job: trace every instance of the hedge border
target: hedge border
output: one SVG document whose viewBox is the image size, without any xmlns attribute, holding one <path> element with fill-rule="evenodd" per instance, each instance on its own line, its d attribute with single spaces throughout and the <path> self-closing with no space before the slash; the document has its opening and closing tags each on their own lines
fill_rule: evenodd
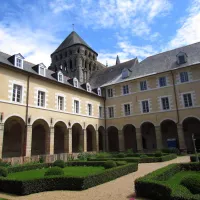
<svg viewBox="0 0 200 200">
<path fill-rule="evenodd" d="M 187 171 L 191 170 L 194 171 L 200 171 L 200 163 L 185 163 L 183 164 L 172 164 L 168 166 L 155 171 L 143 177 L 136 180 L 135 183 L 135 190 L 138 197 L 151 198 L 157 200 L 161 200 L 159 199 L 166 200 L 198 200 L 200 197 L 200 195 L 194 195 L 190 193 L 190 194 L 184 190 L 180 187 L 180 190 L 173 190 L 173 188 L 161 181 L 164 181 L 171 177 L 177 173 L 184 170 Z"/>
<path fill-rule="evenodd" d="M 45 191 L 60 190 L 84 190 L 115 179 L 133 172 L 137 171 L 138 167 L 138 163 L 131 163 L 133 164 L 128 164 L 123 166 L 119 166 L 111 169 L 106 170 L 103 172 L 92 175 L 85 177 L 77 177 L 51 176 L 38 179 L 26 180 L 17 180 L 4 178 L 0 178 L 0 191 L 8 193 L 11 193 L 19 195 L 26 195 Z"/>
</svg>

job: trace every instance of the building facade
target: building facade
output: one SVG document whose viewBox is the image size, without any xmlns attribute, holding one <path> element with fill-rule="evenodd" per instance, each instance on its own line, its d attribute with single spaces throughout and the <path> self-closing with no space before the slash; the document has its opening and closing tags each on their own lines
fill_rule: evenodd
<svg viewBox="0 0 200 200">
<path fill-rule="evenodd" d="M 196 139 L 197 149 L 200 145 L 200 94 L 199 90 L 200 82 L 200 43 L 194 44 L 151 56 L 140 62 L 136 58 L 121 64 L 118 56 L 115 66 L 107 67 L 97 61 L 98 54 L 87 45 L 76 32 L 72 32 L 51 56 L 52 62 L 48 69 L 44 64 L 34 64 L 27 62 L 21 54 L 10 55 L 0 52 L 0 78 L 1 82 L 0 103 L 0 157 L 5 159 L 14 158 L 21 158 L 26 159 L 40 155 L 48 155 L 55 160 L 55 155 L 66 155 L 82 151 L 86 152 L 111 151 L 124 151 L 132 148 L 134 152 L 147 151 L 172 147 L 176 147 L 183 151 L 193 152 L 192 134 Z"/>
</svg>

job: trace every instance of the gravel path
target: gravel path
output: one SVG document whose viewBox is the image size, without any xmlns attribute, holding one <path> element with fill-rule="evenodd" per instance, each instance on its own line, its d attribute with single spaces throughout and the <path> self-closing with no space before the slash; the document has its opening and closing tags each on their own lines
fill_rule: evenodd
<svg viewBox="0 0 200 200">
<path fill-rule="evenodd" d="M 21 200 L 70 200 L 80 200 L 78 199 L 85 200 L 128 200 L 132 197 L 134 196 L 134 180 L 139 177 L 143 176 L 151 172 L 168 165 L 172 163 L 189 162 L 189 157 L 187 156 L 182 156 L 184 157 L 179 157 L 173 160 L 161 163 L 145 163 L 139 164 L 138 172 L 132 173 L 117 179 L 101 185 L 82 191 L 55 191 L 45 192 L 33 194 L 26 196 L 13 196 L 2 193 L 0 193 L 0 197 L 9 199 L 10 200 L 16 200 L 14 199 Z"/>
</svg>

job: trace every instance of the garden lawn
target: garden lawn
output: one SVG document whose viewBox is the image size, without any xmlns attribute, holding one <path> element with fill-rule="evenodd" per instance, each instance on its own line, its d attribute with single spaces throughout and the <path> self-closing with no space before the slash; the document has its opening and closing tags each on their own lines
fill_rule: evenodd
<svg viewBox="0 0 200 200">
<path fill-rule="evenodd" d="M 100 173 L 104 171 L 105 170 L 104 167 L 92 167 L 75 166 L 71 167 L 67 167 L 63 168 L 65 176 L 74 177 L 83 177 L 94 174 Z M 8 174 L 7 180 L 8 179 L 25 180 L 29 180 L 37 178 L 41 178 L 44 177 L 44 173 L 46 172 L 48 168 L 43 168 L 45 169 L 39 169 L 26 171 L 13 173 Z"/>
</svg>

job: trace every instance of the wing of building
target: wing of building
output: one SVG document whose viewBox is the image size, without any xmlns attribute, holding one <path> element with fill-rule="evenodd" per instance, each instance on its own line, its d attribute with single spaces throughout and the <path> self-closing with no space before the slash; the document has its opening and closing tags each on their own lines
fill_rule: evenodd
<svg viewBox="0 0 200 200">
<path fill-rule="evenodd" d="M 5 160 L 21 162 L 25 159 L 39 159 L 38 155 L 44 155 L 45 159 L 53 161 L 57 158 L 57 154 L 64 155 L 63 160 L 69 154 L 82 151 L 86 152 L 103 151 L 123 151 L 131 149 L 135 152 L 141 151 L 150 152 L 160 149 L 169 148 L 177 148 L 183 151 L 194 152 L 194 147 L 192 141 L 192 134 L 196 138 L 196 148 L 200 150 L 200 94 L 199 90 L 200 82 L 200 42 L 148 57 L 139 63 L 137 57 L 126 62 L 120 63 L 120 58 L 117 54 L 116 65 L 108 67 L 98 61 L 98 55 L 74 30 L 51 55 L 51 66 L 46 66 L 42 63 L 31 64 L 19 53 L 12 55 L 0 52 L 0 135 L 0 157 Z"/>
</svg>

